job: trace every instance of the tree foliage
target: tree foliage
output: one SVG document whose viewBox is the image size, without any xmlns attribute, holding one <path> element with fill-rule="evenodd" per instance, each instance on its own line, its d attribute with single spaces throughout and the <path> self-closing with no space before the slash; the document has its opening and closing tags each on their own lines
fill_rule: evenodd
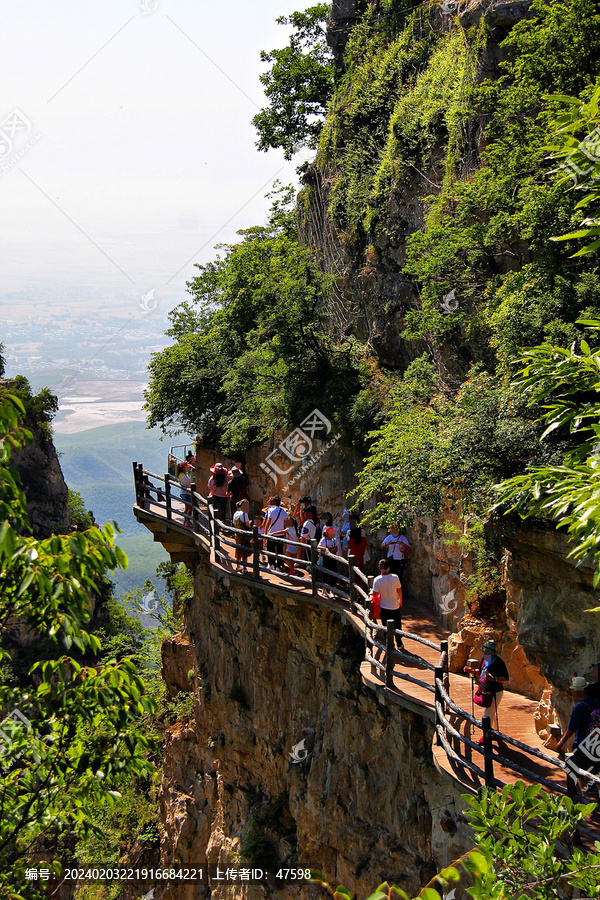
<svg viewBox="0 0 600 900">
<path fill-rule="evenodd" d="M 573 836 L 578 825 L 582 823 L 594 808 L 594 804 L 574 804 L 571 799 L 547 794 L 537 785 L 525 786 L 522 781 L 504 787 L 501 793 L 482 788 L 478 797 L 463 795 L 468 806 L 465 815 L 474 830 L 476 848 L 445 868 L 426 886 L 422 889 L 414 900 L 439 900 L 455 894 L 450 890 L 460 883 L 474 900 L 552 900 L 573 895 L 573 889 L 578 889 L 583 898 L 597 897 L 600 887 L 600 843 L 596 842 L 595 851 L 586 851 L 573 846 Z M 409 900 L 409 895 L 400 887 L 383 882 L 367 900 Z M 351 900 L 352 894 L 342 886 L 331 886 L 322 872 L 314 870 L 311 877 L 337 900 Z"/>
<path fill-rule="evenodd" d="M 271 148 L 282 148 L 288 161 L 301 146 L 316 148 L 321 131 L 326 107 L 333 90 L 334 67 L 332 54 L 326 42 L 325 24 L 330 12 L 330 3 L 320 3 L 286 17 L 277 18 L 278 23 L 293 26 L 294 30 L 286 48 L 260 52 L 262 61 L 271 64 L 271 68 L 260 77 L 269 105 L 252 119 L 259 136 L 257 143 L 259 149 L 265 151 Z"/>
<path fill-rule="evenodd" d="M 510 512 L 515 511 L 525 518 L 535 515 L 552 518 L 558 526 L 567 530 L 574 542 L 571 555 L 579 560 L 590 557 L 595 567 L 595 584 L 600 583 L 600 496 L 598 485 L 600 466 L 600 349 L 591 349 L 587 341 L 583 340 L 567 349 L 547 343 L 523 353 L 521 366 L 513 382 L 526 392 L 531 402 L 541 405 L 544 410 L 542 418 L 546 425 L 541 440 L 553 435 L 563 436 L 570 446 L 560 465 L 536 466 L 498 486 L 498 502 L 495 508 L 501 507 Z M 596 340 L 600 325 L 600 318 L 582 321 Z"/>
<path fill-rule="evenodd" d="M 183 303 L 170 314 L 171 326 L 168 333 L 176 343 L 151 358 L 149 387 L 145 395 L 149 424 L 168 429 L 202 433 L 209 445 L 231 452 L 243 451 L 250 443 L 270 437 L 275 429 L 298 425 L 316 405 L 333 420 L 348 421 L 352 414 L 352 404 L 361 387 L 361 361 L 350 344 L 338 346 L 329 335 L 325 310 L 328 282 L 317 265 L 311 251 L 298 243 L 293 215 L 276 200 L 268 225 L 241 231 L 241 243 L 225 247 L 225 256 L 199 268 L 200 274 L 187 285 L 193 301 Z"/>
<path fill-rule="evenodd" d="M 565 105 L 563 109 L 551 122 L 555 141 L 550 146 L 553 158 L 561 161 L 560 171 L 564 182 L 571 181 L 571 188 L 586 192 L 576 205 L 576 210 L 587 209 L 589 214 L 582 220 L 580 229 L 552 239 L 563 241 L 578 238 L 597 238 L 572 255 L 583 256 L 600 248 L 600 161 L 600 86 L 594 92 L 588 103 L 578 98 L 560 96 L 547 98 Z"/>
<path fill-rule="evenodd" d="M 110 525 L 39 541 L 29 536 L 25 499 L 11 460 L 12 451 L 23 446 L 32 436 L 21 424 L 26 410 L 18 396 L 8 394 L 0 398 L 0 617 L 0 626 L 6 642 L 14 631 L 42 638 L 56 645 L 56 658 L 34 663 L 24 680 L 0 683 L 0 707 L 8 714 L 2 722 L 0 796 L 0 896 L 19 898 L 14 886 L 23 884 L 27 854 L 41 835 L 54 829 L 86 830 L 90 804 L 113 802 L 115 783 L 122 775 L 143 774 L 147 771 L 145 755 L 150 745 L 147 739 L 131 730 L 133 723 L 152 710 L 152 703 L 143 696 L 143 685 L 131 660 L 108 660 L 99 668 L 88 662 L 100 651 L 100 642 L 90 629 L 92 608 L 91 597 L 107 571 L 126 564 L 126 557 L 114 543 L 114 528 Z M 3 667 L 10 663 L 10 653 L 2 646 L 0 656 Z"/>
</svg>

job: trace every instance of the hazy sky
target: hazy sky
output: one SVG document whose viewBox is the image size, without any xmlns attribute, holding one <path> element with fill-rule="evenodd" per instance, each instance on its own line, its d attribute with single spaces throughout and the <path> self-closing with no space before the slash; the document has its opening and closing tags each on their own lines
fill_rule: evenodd
<svg viewBox="0 0 600 900">
<path fill-rule="evenodd" d="M 182 0 L 3 0 L 1 9 L 0 80 L 4 86 L 0 117 L 0 260 L 2 272 L 0 296 L 15 292 L 40 293 L 52 299 L 105 293 L 123 303 L 123 314 L 149 289 L 183 300 L 186 280 L 194 275 L 193 263 L 213 258 L 213 244 L 234 239 L 236 229 L 264 221 L 269 202 L 263 197 L 276 176 L 285 183 L 295 180 L 295 163 L 285 163 L 281 152 L 258 153 L 251 118 L 262 104 L 260 50 L 285 45 L 289 31 L 274 20 L 303 6 L 301 0 L 229 0 L 219 3 Z"/>
</svg>

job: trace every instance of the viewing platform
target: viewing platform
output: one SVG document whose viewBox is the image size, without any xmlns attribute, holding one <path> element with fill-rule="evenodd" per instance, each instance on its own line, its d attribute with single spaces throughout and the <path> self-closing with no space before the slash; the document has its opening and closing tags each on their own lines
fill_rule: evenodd
<svg viewBox="0 0 600 900">
<path fill-rule="evenodd" d="M 538 784 L 547 792 L 571 796 L 579 801 L 572 778 L 568 782 L 565 762 L 546 750 L 533 725 L 537 702 L 506 689 L 498 713 L 499 731 L 491 730 L 489 716 L 476 717 L 471 677 L 448 672 L 448 631 L 430 606 L 414 600 L 406 600 L 402 612 L 403 629 L 394 631 L 391 621 L 386 627 L 372 618 L 369 579 L 348 558 L 328 555 L 338 568 L 333 585 L 327 577 L 328 570 L 319 565 L 316 540 L 309 544 L 273 539 L 302 549 L 304 558 L 295 560 L 295 575 L 270 567 L 283 561 L 283 545 L 279 557 L 261 547 L 258 529 L 240 531 L 216 519 L 209 501 L 196 491 L 190 490 L 191 504 L 185 507 L 179 482 L 170 475 L 160 476 L 144 470 L 141 464 L 133 463 L 136 494 L 135 517 L 161 542 L 173 560 L 194 567 L 200 555 L 207 559 L 214 572 L 229 581 L 253 585 L 267 593 L 332 609 L 361 635 L 365 642 L 365 657 L 360 666 L 364 684 L 376 693 L 380 702 L 397 704 L 433 722 L 435 733 L 432 750 L 435 766 L 461 790 L 476 793 L 482 785 L 498 789 L 521 778 L 526 784 Z M 236 571 L 236 534 L 247 543 L 248 558 L 243 562 L 244 572 Z M 581 830 L 596 839 L 600 831 L 600 818 L 596 813 Z M 575 773 L 600 785 L 600 778 L 575 769 Z M 395 650 L 395 636 L 401 637 L 406 651 Z"/>
</svg>

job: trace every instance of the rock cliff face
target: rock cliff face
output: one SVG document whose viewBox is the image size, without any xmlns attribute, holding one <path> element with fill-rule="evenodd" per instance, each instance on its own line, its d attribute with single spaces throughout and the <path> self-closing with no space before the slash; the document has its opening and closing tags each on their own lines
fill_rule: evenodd
<svg viewBox="0 0 600 900">
<path fill-rule="evenodd" d="M 469 532 L 469 521 L 458 508 L 446 509 L 438 526 L 430 518 L 419 519 L 408 532 L 413 549 L 406 571 L 405 589 L 408 595 L 432 604 L 451 632 L 450 649 L 452 671 L 460 671 L 470 656 L 477 656 L 486 637 L 494 637 L 509 668 L 512 690 L 555 707 L 557 717 L 564 725 L 573 702 L 568 688 L 573 673 L 583 674 L 600 656 L 600 616 L 585 611 L 600 604 L 600 592 L 593 588 L 591 569 L 569 561 L 570 541 L 555 531 L 522 526 L 501 538 L 505 561 L 499 591 L 474 603 L 469 601 L 469 579 L 475 570 L 472 555 L 459 540 Z M 289 480 L 301 469 L 301 464 L 286 478 L 272 479 L 260 468 L 280 438 L 252 450 L 247 459 L 247 468 L 253 481 L 259 484 L 265 498 L 278 491 L 286 503 L 309 493 L 320 510 L 330 510 L 339 523 L 341 510 L 351 502 L 346 498 L 355 483 L 355 473 L 363 466 L 362 458 L 336 443 L 292 485 Z M 217 455 L 203 448 L 198 455 L 198 478 L 203 484 Z M 384 532 L 371 532 L 367 538 L 373 562 L 368 571 L 375 573 L 374 562 L 378 558 Z M 326 446 L 326 442 L 315 442 L 317 452 Z M 547 710 L 539 726 L 548 720 Z"/>
<path fill-rule="evenodd" d="M 64 533 L 70 530 L 70 520 L 68 506 L 68 489 L 61 470 L 57 453 L 52 441 L 38 424 L 27 417 L 23 425 L 32 433 L 33 440 L 19 451 L 13 451 L 13 462 L 20 476 L 27 501 L 27 509 L 34 537 L 44 539 L 55 533 Z M 11 379 L 0 379 L 0 389 L 9 390 L 14 383 Z"/>
<path fill-rule="evenodd" d="M 21 477 L 23 488 L 27 497 L 27 509 L 30 519 L 34 536 L 39 539 L 47 538 L 54 533 L 64 533 L 69 531 L 68 490 L 64 480 L 57 454 L 52 441 L 47 439 L 39 428 L 26 423 L 34 436 L 33 442 L 21 451 L 14 454 L 15 465 Z"/>
<path fill-rule="evenodd" d="M 438 774 L 431 757 L 432 725 L 427 720 L 395 705 L 382 706 L 360 679 L 359 664 L 364 652 L 363 641 L 330 610 L 281 598 L 221 580 L 200 560 L 194 601 L 185 613 L 183 636 L 170 644 L 162 658 L 167 683 L 184 685 L 192 652 L 202 681 L 188 683 L 195 696 L 194 715 L 170 729 L 167 738 L 161 800 L 161 818 L 165 831 L 162 849 L 163 865 L 219 865 L 221 869 L 253 864 L 273 869 L 298 865 L 322 869 L 331 879 L 366 897 L 384 878 L 416 892 L 437 870 L 471 846 L 465 825 L 457 821 L 462 802 L 451 784 Z M 227 887 L 212 880 L 210 896 L 299 896 L 296 885 Z M 190 886 L 176 895 L 187 900 L 204 895 L 200 887 Z M 158 896 L 176 896 L 166 886 Z M 301 762 L 293 763 L 292 748 Z"/>
</svg>

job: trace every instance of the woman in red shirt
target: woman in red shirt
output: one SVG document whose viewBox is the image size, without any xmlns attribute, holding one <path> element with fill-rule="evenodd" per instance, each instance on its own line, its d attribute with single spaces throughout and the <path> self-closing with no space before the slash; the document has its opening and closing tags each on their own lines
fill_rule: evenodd
<svg viewBox="0 0 600 900">
<path fill-rule="evenodd" d="M 348 556 L 352 555 L 354 558 L 354 564 L 359 570 L 364 572 L 364 565 L 365 567 L 364 557 L 367 545 L 365 535 L 363 529 L 359 526 L 356 518 L 352 517 L 349 519 L 350 529 L 348 533 Z"/>
</svg>

